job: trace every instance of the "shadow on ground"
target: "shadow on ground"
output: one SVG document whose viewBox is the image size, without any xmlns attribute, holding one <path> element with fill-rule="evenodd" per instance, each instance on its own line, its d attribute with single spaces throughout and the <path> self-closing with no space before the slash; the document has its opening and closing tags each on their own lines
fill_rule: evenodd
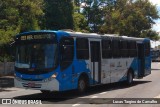
<svg viewBox="0 0 160 107">
<path fill-rule="evenodd" d="M 72 104 L 78 102 L 76 101 L 81 102 L 81 101 L 83 102 L 87 102 L 85 101 L 90 100 L 94 98 L 80 98 L 78 97 L 82 97 L 90 95 L 97 94 L 103 92 L 111 91 L 114 90 L 123 89 L 136 86 L 137 85 L 141 84 L 145 84 L 150 82 L 152 81 L 134 81 L 132 85 L 133 86 L 128 86 L 122 82 L 121 83 L 117 83 L 102 85 L 91 87 L 86 91 L 88 92 L 82 93 L 84 94 L 78 92 L 77 90 L 68 91 L 62 92 L 54 92 L 47 94 L 40 93 L 27 95 L 19 96 L 13 98 L 16 99 L 32 99 L 36 100 L 38 99 L 42 100 L 43 103 L 55 103 Z"/>
<path fill-rule="evenodd" d="M 154 68 L 150 69 L 153 70 L 158 70 L 156 71 L 160 70 L 160 69 Z"/>
</svg>

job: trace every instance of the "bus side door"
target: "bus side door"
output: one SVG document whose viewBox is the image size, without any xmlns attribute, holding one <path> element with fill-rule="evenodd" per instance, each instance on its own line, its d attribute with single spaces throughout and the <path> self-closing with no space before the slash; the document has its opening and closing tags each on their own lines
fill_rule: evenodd
<svg viewBox="0 0 160 107">
<path fill-rule="evenodd" d="M 93 80 L 93 82 L 91 83 L 96 84 L 102 83 L 101 82 L 101 54 L 100 45 L 100 41 L 90 41 L 90 50 L 91 62 L 91 66 L 90 64 L 91 68 L 91 76 Z"/>
<path fill-rule="evenodd" d="M 144 44 L 140 43 L 138 45 L 138 75 L 139 77 L 143 77 L 145 73 L 145 55 Z"/>
</svg>

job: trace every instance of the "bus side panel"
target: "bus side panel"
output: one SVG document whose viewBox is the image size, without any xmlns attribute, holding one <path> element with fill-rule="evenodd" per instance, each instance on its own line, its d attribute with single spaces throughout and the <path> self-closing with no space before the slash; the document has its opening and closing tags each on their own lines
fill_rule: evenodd
<svg viewBox="0 0 160 107">
<path fill-rule="evenodd" d="M 110 71 L 111 73 L 111 83 L 122 81 L 126 80 L 128 68 L 131 64 L 133 60 L 133 58 L 116 58 L 114 59 L 113 59 L 109 62 L 112 62 L 110 64 L 111 68 L 110 66 L 111 70 Z"/>
<path fill-rule="evenodd" d="M 102 84 L 110 83 L 111 81 L 111 75 L 110 66 L 111 68 L 110 63 L 111 59 L 102 59 L 102 64 L 101 62 L 102 70 L 102 75 L 101 79 L 102 77 L 101 81 L 102 79 Z"/>
<path fill-rule="evenodd" d="M 74 60 L 72 64 L 66 69 L 63 71 L 62 70 L 60 75 L 62 76 L 59 77 L 60 85 L 60 91 L 64 91 L 73 89 L 77 89 L 78 85 L 78 80 L 81 73 L 86 73 L 90 79 L 90 71 L 88 67 L 89 63 L 88 65 L 88 61 L 82 60 Z"/>
<path fill-rule="evenodd" d="M 151 58 L 151 52 L 148 57 L 147 55 L 145 58 L 145 72 L 144 76 L 146 76 L 150 74 L 151 74 L 151 61 L 152 63 Z M 150 52 L 150 51 L 149 50 L 149 52 Z"/>
<path fill-rule="evenodd" d="M 143 78 L 145 73 L 145 52 L 144 43 L 139 43 L 137 44 L 138 48 L 138 78 Z"/>
<path fill-rule="evenodd" d="M 137 58 L 126 58 L 126 62 L 125 63 L 126 66 L 125 71 L 125 75 L 124 73 L 123 77 L 121 77 L 120 81 L 124 81 L 127 80 L 127 73 L 129 69 L 133 69 L 132 70 L 134 74 L 135 79 L 136 78 L 138 74 L 138 63 L 136 62 L 138 62 Z"/>
<path fill-rule="evenodd" d="M 133 70 L 134 76 L 134 78 L 138 78 L 138 58 L 136 56 L 133 60 L 133 61 L 130 67 L 129 68 Z"/>
<path fill-rule="evenodd" d="M 138 71 L 138 78 L 142 78 L 150 74 L 151 74 L 151 55 L 149 50 L 151 49 L 146 50 L 148 49 L 146 47 L 148 46 L 145 44 L 149 43 L 149 40 L 145 40 L 141 43 L 138 43 L 137 47 L 138 45 L 138 68 L 139 66 Z M 150 47 L 151 46 L 147 47 L 150 48 Z M 149 51 L 149 53 L 146 52 Z"/>
<path fill-rule="evenodd" d="M 151 57 L 145 57 L 145 72 L 144 76 L 146 76 L 150 74 L 151 74 Z"/>
</svg>

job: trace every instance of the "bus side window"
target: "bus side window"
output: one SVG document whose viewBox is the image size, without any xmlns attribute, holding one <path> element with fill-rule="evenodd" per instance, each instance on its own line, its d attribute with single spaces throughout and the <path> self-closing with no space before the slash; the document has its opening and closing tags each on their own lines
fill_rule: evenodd
<svg viewBox="0 0 160 107">
<path fill-rule="evenodd" d="M 145 56 L 149 56 L 150 54 L 150 42 L 145 42 Z"/>
<path fill-rule="evenodd" d="M 89 59 L 89 52 L 88 39 L 86 38 L 77 38 L 76 41 L 76 47 L 77 45 L 76 51 L 77 55 L 77 59 L 87 59 L 85 60 Z"/>
<path fill-rule="evenodd" d="M 137 55 L 136 43 L 137 42 L 133 41 L 131 43 L 131 55 L 132 57 L 136 57 Z"/>
<path fill-rule="evenodd" d="M 113 38 L 112 42 L 112 46 L 113 58 L 117 58 L 120 57 L 120 48 L 119 50 L 120 46 L 120 41 L 118 40 L 114 40 Z"/>
<path fill-rule="evenodd" d="M 128 47 L 128 51 L 129 55 L 128 57 L 137 57 L 137 46 L 135 45 L 137 45 L 135 41 L 128 41 L 128 45 L 127 43 Z"/>
<path fill-rule="evenodd" d="M 105 58 L 103 59 L 107 58 L 111 58 L 112 57 L 111 50 L 111 40 L 102 40 L 102 58 Z"/>
<path fill-rule="evenodd" d="M 127 45 L 127 41 L 122 40 L 121 43 L 120 47 L 121 46 L 120 50 L 121 48 L 120 52 L 122 57 L 128 57 L 128 52 Z"/>
<path fill-rule="evenodd" d="M 132 55 L 131 50 L 131 46 L 130 42 L 132 41 L 127 41 L 127 45 L 128 53 L 128 57 L 131 57 L 131 53 Z"/>
<path fill-rule="evenodd" d="M 60 41 L 60 54 L 61 52 L 60 56 L 61 54 L 60 60 L 61 70 L 63 70 L 70 66 L 73 60 L 74 54 L 74 39 L 72 38 L 67 37 L 63 37 Z"/>
</svg>

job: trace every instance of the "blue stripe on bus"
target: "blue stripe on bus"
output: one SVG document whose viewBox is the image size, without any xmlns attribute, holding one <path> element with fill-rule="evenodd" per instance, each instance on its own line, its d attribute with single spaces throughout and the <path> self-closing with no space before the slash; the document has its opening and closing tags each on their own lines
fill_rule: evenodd
<svg viewBox="0 0 160 107">
<path fill-rule="evenodd" d="M 49 78 L 56 72 L 60 73 L 57 76 L 57 80 L 59 81 L 60 85 L 59 90 L 62 91 L 68 90 L 71 89 L 76 89 L 78 85 L 78 79 L 81 73 L 84 72 L 85 72 L 87 75 L 90 70 L 86 68 L 86 62 L 83 60 L 74 60 L 72 64 L 66 69 L 63 71 L 60 70 L 60 67 L 59 67 L 55 70 L 51 72 L 45 74 L 35 75 L 23 74 L 16 72 L 15 71 L 16 76 L 25 80 L 33 80 L 31 81 L 39 80 L 43 80 Z M 73 68 L 71 67 L 74 66 L 74 76 L 73 76 L 72 71 Z M 88 74 L 89 78 L 91 77 Z M 73 77 L 72 79 L 72 75 Z"/>
<path fill-rule="evenodd" d="M 131 64 L 128 68 L 129 69 L 130 67 L 133 71 L 135 76 L 135 74 L 138 74 L 138 58 L 134 58 Z M 127 80 L 127 70 L 126 73 L 124 75 L 119 81 L 123 81 Z"/>
</svg>

